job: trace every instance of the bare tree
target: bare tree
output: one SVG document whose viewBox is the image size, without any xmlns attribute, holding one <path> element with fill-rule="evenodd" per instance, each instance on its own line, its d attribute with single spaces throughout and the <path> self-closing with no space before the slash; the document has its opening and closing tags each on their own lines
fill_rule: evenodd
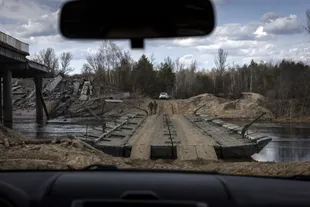
<svg viewBox="0 0 310 207">
<path fill-rule="evenodd" d="M 74 69 L 70 67 L 70 63 L 73 58 L 73 54 L 70 52 L 64 52 L 60 54 L 60 64 L 61 66 L 59 72 L 63 74 L 67 74 L 73 71 Z"/>
<path fill-rule="evenodd" d="M 306 23 L 305 28 L 308 33 L 310 33 L 310 10 L 309 10 L 307 11 L 306 12 Z"/>
<path fill-rule="evenodd" d="M 211 79 L 213 84 L 213 94 L 216 94 L 216 90 L 217 80 L 217 70 L 213 68 L 212 68 L 210 72 Z"/>
<path fill-rule="evenodd" d="M 176 77 L 175 86 L 175 96 L 180 96 L 180 89 L 182 88 L 184 77 L 183 79 L 184 73 L 183 74 L 184 67 L 185 69 L 184 63 L 181 62 L 180 58 L 177 58 L 175 62 Z"/>
<path fill-rule="evenodd" d="M 194 92 L 194 87 L 193 87 L 196 80 L 196 76 L 197 76 L 196 72 L 197 68 L 197 61 L 195 60 L 190 63 L 188 73 L 186 75 L 186 80 L 185 80 L 187 83 L 187 94 L 190 94 L 188 95 L 193 96 Z"/>
<path fill-rule="evenodd" d="M 226 52 L 221 48 L 218 51 L 218 53 L 215 59 L 215 64 L 217 68 L 218 71 L 220 72 L 222 81 L 222 91 L 224 94 L 225 87 L 224 74 L 225 70 L 228 65 L 226 64 L 227 60 L 228 53 Z"/>
<path fill-rule="evenodd" d="M 94 72 L 95 76 L 95 81 L 98 88 L 98 93 L 102 93 L 108 85 L 119 86 L 122 78 L 120 77 L 121 73 L 121 68 L 123 68 L 125 62 L 127 61 L 131 62 L 129 55 L 124 51 L 123 51 L 114 43 L 110 41 L 103 41 L 100 46 L 98 50 L 95 54 L 90 54 L 86 56 L 87 63 L 82 67 L 82 71 Z"/>
<path fill-rule="evenodd" d="M 107 81 L 110 84 L 115 84 L 115 78 L 111 72 L 111 70 L 112 70 L 120 66 L 120 62 L 123 54 L 121 49 L 114 43 L 110 41 L 103 41 L 99 49 L 99 59 L 103 66 L 105 71 L 106 69 Z"/>
<path fill-rule="evenodd" d="M 31 59 L 36 62 L 40 63 L 48 67 L 49 71 L 50 72 L 54 74 L 55 74 L 59 67 L 58 59 L 53 48 L 42 49 L 39 53 L 34 54 L 34 55 Z"/>
<path fill-rule="evenodd" d="M 87 64 L 83 64 L 81 71 L 82 74 L 86 75 L 90 75 L 93 71 L 91 67 Z"/>
<path fill-rule="evenodd" d="M 152 53 L 149 59 L 150 59 L 150 62 L 154 65 L 155 65 L 155 61 L 156 59 L 154 55 L 154 53 Z"/>
<path fill-rule="evenodd" d="M 219 69 L 220 71 L 224 71 L 227 66 L 226 61 L 227 63 L 227 58 L 228 54 L 229 53 L 225 52 L 221 47 L 218 51 L 217 57 L 215 59 L 215 64 L 218 70 Z"/>
</svg>

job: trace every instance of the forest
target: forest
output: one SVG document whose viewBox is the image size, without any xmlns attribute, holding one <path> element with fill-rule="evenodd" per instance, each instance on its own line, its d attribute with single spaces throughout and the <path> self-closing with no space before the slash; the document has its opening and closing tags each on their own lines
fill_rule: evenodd
<svg viewBox="0 0 310 207">
<path fill-rule="evenodd" d="M 156 98 L 160 92 L 168 92 L 173 98 L 180 99 L 188 98 L 203 93 L 210 93 L 220 97 L 235 99 L 240 98 L 242 92 L 252 92 L 261 94 L 268 99 L 267 107 L 280 117 L 287 116 L 308 116 L 310 105 L 310 92 L 309 88 L 310 76 L 310 68 L 307 64 L 284 59 L 279 62 L 257 62 L 253 59 L 249 64 L 239 65 L 231 65 L 227 64 L 228 53 L 224 49 L 220 48 L 214 60 L 215 67 L 211 69 L 198 68 L 195 61 L 190 64 L 185 65 L 180 59 L 173 60 L 167 56 L 163 62 L 156 63 L 153 56 L 149 57 L 143 55 L 136 61 L 133 60 L 129 51 L 124 51 L 111 41 L 103 41 L 96 53 L 89 54 L 85 57 L 86 61 L 81 70 L 84 76 L 94 76 L 94 84 L 98 88 L 99 94 L 108 87 L 113 87 L 123 91 L 138 93 L 145 96 Z M 72 53 L 64 53 L 57 57 L 53 49 L 49 48 L 33 55 L 33 59 L 51 68 L 51 72 L 66 74 L 71 71 L 70 62 L 73 57 Z"/>
</svg>

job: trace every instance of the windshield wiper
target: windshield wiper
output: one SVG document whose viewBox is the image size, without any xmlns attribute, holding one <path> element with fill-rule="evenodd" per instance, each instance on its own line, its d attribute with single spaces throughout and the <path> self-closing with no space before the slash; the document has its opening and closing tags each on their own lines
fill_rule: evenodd
<svg viewBox="0 0 310 207">
<path fill-rule="evenodd" d="M 80 170 L 89 171 L 112 171 L 119 170 L 119 168 L 115 165 L 108 165 L 96 164 L 92 164 L 94 165 L 90 165 L 83 168 Z"/>
</svg>

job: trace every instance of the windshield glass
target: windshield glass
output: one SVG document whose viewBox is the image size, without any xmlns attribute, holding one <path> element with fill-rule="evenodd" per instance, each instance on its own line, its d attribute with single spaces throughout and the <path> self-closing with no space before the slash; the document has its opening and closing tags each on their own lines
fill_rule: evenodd
<svg viewBox="0 0 310 207">
<path fill-rule="evenodd" d="M 58 29 L 59 11 L 63 1 L 11 0 L 0 0 L 0 46 L 1 86 L 0 119 L 3 124 L 0 128 L 1 169 L 47 169 L 65 169 L 69 168 L 78 169 L 94 163 L 113 164 L 119 167 L 181 169 L 215 171 L 232 174 L 263 175 L 275 175 L 310 174 L 309 165 L 310 155 L 310 93 L 309 40 L 310 24 L 306 9 L 310 6 L 307 0 L 286 1 L 214 0 L 217 26 L 210 36 L 198 38 L 182 38 L 171 40 L 154 40 L 145 42 L 146 50 L 130 50 L 128 41 L 87 41 L 69 40 L 62 37 Z"/>
</svg>

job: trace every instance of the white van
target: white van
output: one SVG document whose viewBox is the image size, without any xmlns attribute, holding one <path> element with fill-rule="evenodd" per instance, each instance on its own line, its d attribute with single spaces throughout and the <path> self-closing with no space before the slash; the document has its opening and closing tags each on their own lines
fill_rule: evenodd
<svg viewBox="0 0 310 207">
<path fill-rule="evenodd" d="M 167 92 L 161 92 L 159 96 L 159 99 L 169 99 L 169 96 Z"/>
</svg>

